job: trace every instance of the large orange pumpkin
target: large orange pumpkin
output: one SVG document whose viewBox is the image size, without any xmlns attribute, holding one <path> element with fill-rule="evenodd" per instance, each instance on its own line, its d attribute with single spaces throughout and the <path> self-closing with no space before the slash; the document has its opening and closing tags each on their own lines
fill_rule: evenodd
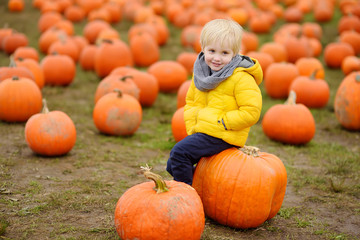
<svg viewBox="0 0 360 240">
<path fill-rule="evenodd" d="M 342 126 L 347 129 L 352 130 L 360 130 L 360 71 L 356 71 L 351 73 L 344 78 L 341 83 L 337 90 L 334 102 L 334 108 L 336 117 Z"/>
<path fill-rule="evenodd" d="M 142 109 L 140 104 L 138 100 L 132 96 L 128 94 L 123 94 L 120 90 L 116 89 L 112 92 L 105 95 L 99 99 L 95 105 L 93 113 L 93 120 L 95 125 L 99 131 L 105 134 L 111 135 L 122 136 L 128 136 L 134 134 L 139 127 L 142 120 Z"/>
<path fill-rule="evenodd" d="M 41 111 L 42 103 L 42 95 L 41 91 L 34 81 L 30 79 L 26 78 L 20 78 L 14 76 L 14 77 L 6 79 L 0 82 L 0 120 L 8 122 L 24 122 L 28 120 L 31 116 Z"/>
<path fill-rule="evenodd" d="M 312 140 L 315 134 L 315 121 L 312 114 L 308 108 L 304 105 L 300 103 L 296 105 L 296 93 L 293 91 L 291 91 L 288 100 L 283 104 L 277 104 L 271 107 L 264 115 L 262 122 L 262 129 L 266 136 L 273 140 L 284 143 L 296 145 L 305 144 Z"/>
<path fill-rule="evenodd" d="M 148 167 L 144 172 L 145 177 L 154 181 L 143 182 L 128 189 L 119 199 L 116 205 L 115 212 L 115 225 L 118 235 L 123 239 L 156 240 L 154 239 L 169 240 L 199 240 L 205 227 L 205 218 L 202 203 L 200 198 L 196 191 L 190 186 L 184 183 L 175 181 L 166 181 L 162 180 L 161 176 L 151 172 Z"/>
<path fill-rule="evenodd" d="M 45 84 L 47 85 L 66 86 L 70 85 L 73 81 L 75 77 L 76 71 L 76 65 L 73 59 L 67 55 L 59 55 L 55 53 L 47 55 L 41 60 L 40 65 L 43 71 L 45 79 Z"/>
<path fill-rule="evenodd" d="M 257 148 L 244 146 L 243 148 L 230 148 L 210 157 L 203 157 L 196 166 L 192 186 L 195 188 L 202 200 L 206 216 L 210 217 L 221 224 L 232 227 L 245 229 L 257 227 L 266 221 L 274 217 L 281 207 L 285 193 L 287 181 L 287 175 L 286 170 L 281 160 L 273 154 L 261 152 Z"/>
<path fill-rule="evenodd" d="M 65 113 L 61 111 L 49 111 L 45 100 L 43 100 L 43 109 L 41 113 L 38 113 L 29 118 L 25 126 L 25 136 L 26 142 L 31 149 L 36 153 L 40 155 L 47 156 L 58 156 L 63 155 L 67 153 L 72 149 L 75 144 L 76 140 L 76 129 L 74 124 L 70 117 Z"/>
</svg>

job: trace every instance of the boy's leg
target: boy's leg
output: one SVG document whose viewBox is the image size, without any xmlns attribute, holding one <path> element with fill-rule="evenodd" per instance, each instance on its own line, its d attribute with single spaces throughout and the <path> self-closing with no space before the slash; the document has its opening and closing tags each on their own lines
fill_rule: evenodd
<svg viewBox="0 0 360 240">
<path fill-rule="evenodd" d="M 174 178 L 174 180 L 184 182 L 190 185 L 192 184 L 193 172 L 193 165 L 197 163 L 202 157 L 211 156 L 231 147 L 235 147 L 232 145 L 227 143 L 220 139 L 201 133 L 195 133 L 195 134 L 188 136 L 176 144 L 170 153 L 170 157 L 167 163 L 167 170 Z"/>
</svg>

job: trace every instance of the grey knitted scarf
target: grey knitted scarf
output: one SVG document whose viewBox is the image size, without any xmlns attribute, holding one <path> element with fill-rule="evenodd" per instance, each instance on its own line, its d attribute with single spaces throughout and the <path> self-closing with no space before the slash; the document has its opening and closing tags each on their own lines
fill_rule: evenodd
<svg viewBox="0 0 360 240">
<path fill-rule="evenodd" d="M 235 68 L 240 67 L 248 68 L 254 65 L 254 63 L 249 57 L 237 54 L 237 55 L 233 57 L 231 61 L 219 71 L 212 71 L 210 67 L 206 64 L 204 54 L 203 52 L 200 52 L 194 64 L 194 83 L 197 89 L 204 92 L 211 90 L 217 87 L 219 84 L 230 76 L 231 76 Z"/>
</svg>

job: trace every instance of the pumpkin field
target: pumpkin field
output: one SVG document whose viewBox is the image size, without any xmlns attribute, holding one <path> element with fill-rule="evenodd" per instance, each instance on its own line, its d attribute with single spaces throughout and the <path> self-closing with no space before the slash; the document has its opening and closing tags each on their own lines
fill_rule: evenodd
<svg viewBox="0 0 360 240">
<path fill-rule="evenodd" d="M 253 227 L 234 227 L 222 216 L 206 217 L 200 240 L 267 239 L 322 239 L 345 240 L 360 239 L 360 0 L 0 0 L 0 239 L 122 239 L 116 228 L 115 209 L 119 199 L 128 190 L 143 183 L 152 181 L 144 176 L 145 165 L 168 182 L 173 179 L 166 169 L 167 160 L 174 145 L 185 136 L 182 109 L 195 58 L 201 50 L 198 37 L 203 25 L 214 18 L 232 18 L 244 27 L 241 53 L 258 60 L 263 70 L 264 80 L 260 85 L 263 103 L 260 120 L 251 128 L 246 144 L 281 160 L 286 170 L 281 170 L 282 176 L 287 175 L 286 191 L 280 208 L 271 218 Z M 184 228 L 162 237 L 158 228 L 150 232 L 159 239 L 188 239 L 191 223 L 204 213 L 201 208 L 199 215 L 185 212 L 179 216 Z M 40 136 L 41 115 L 53 115 L 52 123 L 58 128 L 60 143 Z M 128 202 L 129 208 L 140 204 L 149 216 L 155 216 L 154 204 L 144 205 L 145 194 L 137 191 L 134 200 Z M 106 118 L 107 110 L 114 100 L 123 101 L 117 106 L 126 119 Z M 153 221 L 141 221 L 129 215 L 124 224 L 131 222 L 134 228 L 145 229 Z M 228 189 L 222 198 L 241 202 L 242 196 L 233 193 L 235 189 Z M 258 186 L 248 190 L 253 198 L 249 202 L 256 202 Z M 201 205 L 200 199 L 195 205 L 194 188 L 189 202 L 195 206 Z M 245 171 L 243 176 L 253 179 L 258 177 Z M 183 203 L 174 202 L 172 207 L 180 209 Z M 257 218 L 249 213 L 243 219 Z M 66 140 L 61 140 L 60 132 L 66 136 Z M 185 188 L 179 193 L 185 195 Z"/>
</svg>

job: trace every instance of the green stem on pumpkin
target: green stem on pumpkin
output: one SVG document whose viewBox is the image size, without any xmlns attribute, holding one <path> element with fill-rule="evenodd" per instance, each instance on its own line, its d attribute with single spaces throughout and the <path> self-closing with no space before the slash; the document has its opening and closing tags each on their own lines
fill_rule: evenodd
<svg viewBox="0 0 360 240">
<path fill-rule="evenodd" d="M 46 99 L 42 99 L 43 106 L 42 113 L 44 114 L 48 114 L 49 112 L 47 105 L 47 103 Z"/>
<path fill-rule="evenodd" d="M 289 94 L 288 99 L 286 100 L 284 104 L 291 105 L 295 105 L 296 103 L 296 95 L 295 91 L 291 90 Z"/>
<path fill-rule="evenodd" d="M 248 155 L 250 155 L 254 157 L 259 157 L 259 155 L 260 149 L 256 147 L 252 146 L 245 146 L 239 149 L 241 150 L 241 151 Z"/>
<path fill-rule="evenodd" d="M 13 55 L 10 55 L 10 62 L 9 67 L 13 68 L 17 67 L 15 60 Z"/>
<path fill-rule="evenodd" d="M 150 171 L 151 169 L 147 164 L 145 167 L 141 167 L 142 170 L 145 177 L 153 181 L 154 181 L 155 185 L 154 191 L 155 190 L 157 194 L 169 191 L 168 187 L 165 182 L 160 175 L 154 173 Z"/>
<path fill-rule="evenodd" d="M 355 77 L 355 81 L 359 83 L 360 83 L 360 74 L 357 74 Z"/>
<path fill-rule="evenodd" d="M 313 80 L 316 79 L 316 75 L 319 70 L 320 69 L 315 69 L 312 73 L 309 78 Z"/>
</svg>

